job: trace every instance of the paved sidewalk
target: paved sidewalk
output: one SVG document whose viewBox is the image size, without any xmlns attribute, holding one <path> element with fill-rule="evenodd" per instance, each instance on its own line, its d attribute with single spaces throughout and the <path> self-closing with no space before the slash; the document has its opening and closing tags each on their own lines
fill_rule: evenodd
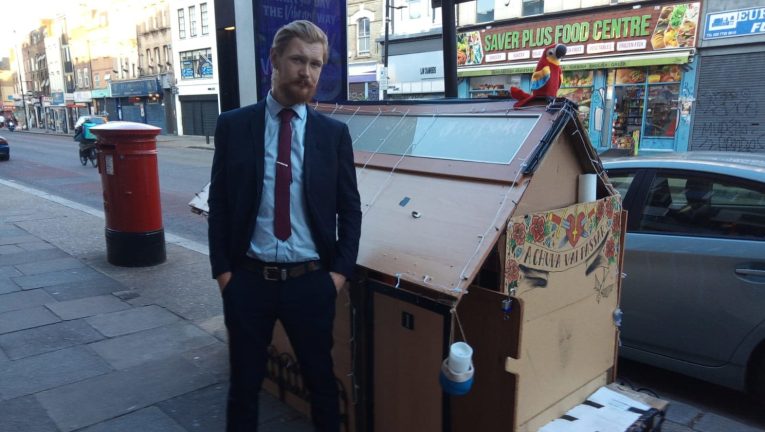
<svg viewBox="0 0 765 432">
<path fill-rule="evenodd" d="M 167 262 L 154 267 L 136 268 L 115 267 L 106 262 L 104 223 L 98 212 L 51 196 L 44 198 L 0 180 L 0 376 L 0 432 L 223 432 L 227 383 L 227 350 L 220 297 L 209 273 L 208 257 L 181 239 L 168 235 Z M 754 432 L 763 430 L 680 402 L 670 401 L 663 432 Z M 264 392 L 261 402 L 261 432 L 304 432 L 312 429 L 307 419 Z"/>
<path fill-rule="evenodd" d="M 214 136 L 207 137 L 205 136 L 185 135 L 181 136 L 177 135 L 157 135 L 157 144 L 159 148 L 166 147 L 184 147 L 199 148 L 213 150 L 214 148 Z M 66 133 L 41 129 L 33 128 L 29 130 L 23 130 L 17 129 L 14 133 L 30 134 L 53 135 L 58 136 L 73 137 L 73 133 Z"/>
<path fill-rule="evenodd" d="M 5 432 L 135 432 L 224 431 L 227 380 L 227 350 L 220 298 L 209 274 L 208 257 L 174 243 L 167 243 L 167 263 L 147 268 L 118 268 L 105 262 L 104 220 L 74 205 L 61 204 L 0 183 L 0 370 L 0 431 Z M 312 429 L 307 419 L 264 392 L 261 402 L 261 431 L 308 431 Z"/>
</svg>

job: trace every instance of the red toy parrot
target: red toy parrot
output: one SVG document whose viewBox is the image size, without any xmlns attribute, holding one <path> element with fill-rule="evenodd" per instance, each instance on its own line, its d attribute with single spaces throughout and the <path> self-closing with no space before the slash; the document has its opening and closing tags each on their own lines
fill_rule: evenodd
<svg viewBox="0 0 765 432">
<path fill-rule="evenodd" d="M 510 92 L 511 96 L 518 101 L 514 105 L 515 109 L 525 105 L 536 97 L 540 97 L 555 98 L 560 87 L 562 79 L 562 71 L 560 65 L 561 58 L 565 56 L 567 49 L 565 45 L 561 44 L 554 44 L 545 48 L 542 58 L 538 62 L 531 79 L 531 84 L 532 94 L 529 94 L 516 87 L 511 87 Z"/>
</svg>

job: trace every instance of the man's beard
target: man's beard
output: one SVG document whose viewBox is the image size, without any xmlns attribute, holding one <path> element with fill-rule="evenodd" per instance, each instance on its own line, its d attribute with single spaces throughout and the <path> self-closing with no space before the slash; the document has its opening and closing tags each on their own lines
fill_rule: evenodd
<svg viewBox="0 0 765 432">
<path fill-rule="evenodd" d="M 281 82 L 277 84 L 278 90 L 286 99 L 293 104 L 305 103 L 309 103 L 312 101 L 317 89 L 316 85 L 307 80 L 295 80 L 287 82 Z"/>
</svg>

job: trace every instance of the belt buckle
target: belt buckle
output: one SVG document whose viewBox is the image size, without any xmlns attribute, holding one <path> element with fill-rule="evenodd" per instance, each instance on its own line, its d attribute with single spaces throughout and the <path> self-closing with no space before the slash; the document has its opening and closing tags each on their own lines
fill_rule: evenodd
<svg viewBox="0 0 765 432">
<path fill-rule="evenodd" d="M 283 268 L 280 268 L 276 266 L 263 266 L 263 276 L 265 280 L 272 281 L 283 281 L 287 279 L 287 270 Z"/>
</svg>

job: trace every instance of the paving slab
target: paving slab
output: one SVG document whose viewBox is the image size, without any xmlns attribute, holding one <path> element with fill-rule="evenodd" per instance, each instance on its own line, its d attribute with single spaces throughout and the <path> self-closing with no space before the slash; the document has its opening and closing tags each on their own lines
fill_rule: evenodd
<svg viewBox="0 0 765 432">
<path fill-rule="evenodd" d="M 123 369 L 147 362 L 169 357 L 179 353 L 215 344 L 217 340 L 194 325 L 186 322 L 179 322 L 164 326 L 97 342 L 90 345 L 93 349 L 116 369 Z"/>
<path fill-rule="evenodd" d="M 40 306 L 30 308 L 0 313 L 0 334 L 8 333 L 31 328 L 54 323 L 61 320 L 53 314 L 47 308 Z"/>
<path fill-rule="evenodd" d="M 181 356 L 190 361 L 198 367 L 216 376 L 219 381 L 227 381 L 229 377 L 229 358 L 228 345 L 221 342 L 216 343 L 195 349 L 190 350 L 183 353 Z"/>
<path fill-rule="evenodd" d="M 80 432 L 134 432 L 138 431 L 143 432 L 189 432 L 161 411 L 159 408 L 152 406 L 98 424 L 81 430 Z M 208 431 L 213 432 L 213 429 L 197 429 L 201 431 Z"/>
<path fill-rule="evenodd" d="M 666 419 L 676 423 L 690 426 L 702 413 L 699 409 L 684 403 L 676 401 L 672 401 L 667 408 Z"/>
<path fill-rule="evenodd" d="M 695 432 L 690 427 L 667 420 L 665 420 L 661 426 L 661 432 Z"/>
<path fill-rule="evenodd" d="M 57 323 L 31 329 L 0 335 L 0 346 L 8 357 L 12 360 L 53 351 L 81 344 L 85 344 L 103 339 L 103 336 L 90 326 L 83 320 L 75 320 Z"/>
<path fill-rule="evenodd" d="M 33 395 L 0 402 L 0 416 L 3 432 L 60 432 L 55 423 L 48 416 L 45 410 Z"/>
<path fill-rule="evenodd" d="M 228 386 L 224 384 L 216 384 L 158 403 L 157 406 L 166 414 L 189 431 L 224 431 L 226 422 L 226 405 Z"/>
<path fill-rule="evenodd" d="M 744 432 L 762 432 L 762 429 L 746 425 L 728 418 L 712 413 L 704 413 L 698 421 L 693 425 L 693 429 L 700 432 L 725 432 L 729 431 Z"/>
<path fill-rule="evenodd" d="M 79 268 L 83 268 L 85 265 L 74 257 L 63 257 L 37 261 L 33 263 L 19 264 L 14 267 L 25 275 L 32 275 L 49 272 Z"/>
<path fill-rule="evenodd" d="M 124 286 L 118 282 L 106 276 L 96 278 L 82 281 L 63 283 L 44 287 L 44 290 L 59 301 L 73 300 L 87 297 L 110 294 L 116 292 L 125 290 Z"/>
<path fill-rule="evenodd" d="M 156 305 L 143 306 L 126 310 L 93 316 L 86 319 L 89 324 L 107 337 L 115 337 L 159 327 L 176 322 L 180 320 L 178 316 Z"/>
<path fill-rule="evenodd" d="M 5 400 L 31 394 L 106 373 L 111 372 L 112 368 L 93 352 L 82 346 L 78 346 L 60 350 L 7 363 L 0 366 L 0 400 Z"/>
<path fill-rule="evenodd" d="M 20 291 L 22 289 L 14 281 L 7 277 L 0 277 L 0 295 L 5 294 L 12 292 Z"/>
<path fill-rule="evenodd" d="M 46 304 L 56 301 L 53 297 L 43 290 L 38 289 L 27 291 L 13 292 L 0 295 L 0 313 L 32 307 Z"/>
<path fill-rule="evenodd" d="M 0 266 L 7 266 L 21 264 L 25 264 L 30 262 L 34 262 L 38 260 L 53 258 L 60 258 L 69 256 L 68 254 L 58 249 L 46 249 L 48 250 L 34 251 L 25 251 L 17 253 L 4 255 L 0 255 Z"/>
<path fill-rule="evenodd" d="M 200 321 L 195 323 L 202 329 L 224 342 L 228 341 L 227 340 L 227 330 L 225 326 L 225 323 L 223 314 L 220 314 L 205 320 Z"/>
<path fill-rule="evenodd" d="M 0 240 L 0 245 L 11 245 L 19 243 L 35 241 L 39 241 L 39 238 L 29 234 L 23 234 L 19 233 L 21 234 L 4 236 Z"/>
<path fill-rule="evenodd" d="M 305 417 L 293 411 L 291 414 L 282 416 L 267 422 L 263 422 L 259 425 L 258 430 L 260 432 L 313 432 L 314 430 L 309 420 Z"/>
<path fill-rule="evenodd" d="M 44 241 L 33 241 L 31 242 L 26 242 L 17 244 L 18 247 L 24 250 L 29 251 L 37 251 L 49 249 L 55 249 L 55 246 L 51 245 L 51 244 Z"/>
<path fill-rule="evenodd" d="M 214 384 L 216 379 L 180 357 L 173 357 L 161 361 L 146 363 L 136 367 L 110 373 L 42 392 L 37 394 L 37 398 L 62 432 L 68 432 L 120 416 L 152 405 L 159 402 Z"/>
<path fill-rule="evenodd" d="M 21 248 L 17 245 L 13 244 L 9 245 L 0 245 L 0 255 L 10 254 L 17 253 L 24 251 L 25 250 Z"/>
<path fill-rule="evenodd" d="M 14 266 L 10 265 L 6 265 L 4 266 L 0 266 L 0 277 L 4 277 L 4 278 L 13 276 L 17 276 L 21 275 L 21 271 L 20 273 Z"/>
<path fill-rule="evenodd" d="M 15 282 L 24 289 L 32 289 L 55 285 L 67 282 L 74 282 L 100 278 L 104 276 L 100 273 L 88 267 L 82 267 L 80 268 L 47 272 L 32 275 L 12 277 Z"/>
<path fill-rule="evenodd" d="M 79 299 L 46 304 L 47 308 L 64 320 L 71 320 L 88 317 L 100 314 L 108 313 L 127 309 L 132 306 L 111 295 L 103 295 L 101 296 L 87 297 Z"/>
</svg>

